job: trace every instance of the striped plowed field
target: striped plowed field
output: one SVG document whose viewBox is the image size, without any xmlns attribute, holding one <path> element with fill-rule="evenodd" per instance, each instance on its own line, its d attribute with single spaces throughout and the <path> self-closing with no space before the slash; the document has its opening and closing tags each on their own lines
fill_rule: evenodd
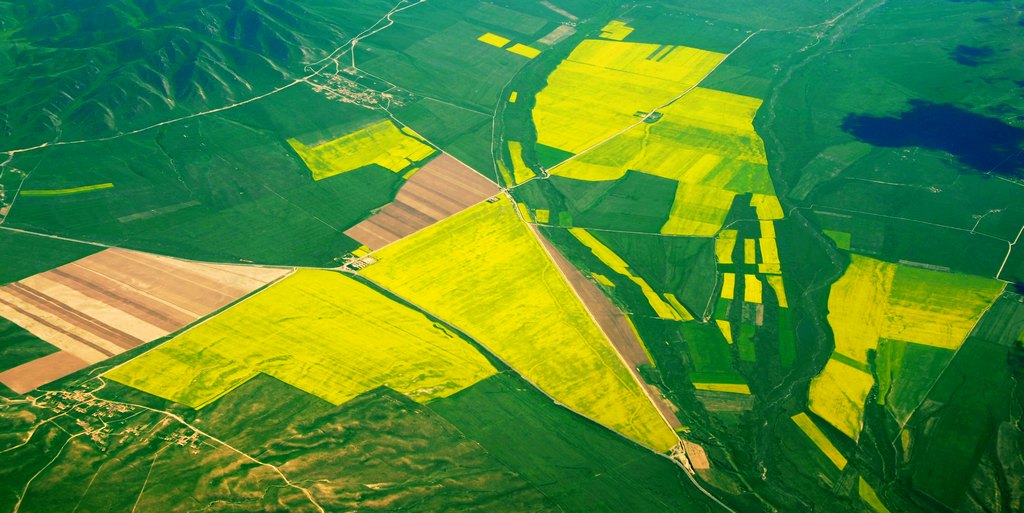
<svg viewBox="0 0 1024 513">
<path fill-rule="evenodd" d="M 288 270 L 189 262 L 160 256 L 117 249 L 108 249 L 52 270 L 0 287 L 0 315 L 19 325 L 43 340 L 57 347 L 60 351 L 0 373 L 0 382 L 19 393 L 24 393 L 83 368 L 174 332 L 283 276 Z"/>
<path fill-rule="evenodd" d="M 399 191 L 394 201 L 384 207 L 377 213 L 345 231 L 348 236 L 372 249 L 378 249 L 457 213 L 498 193 L 499 189 L 495 184 L 447 154 L 440 154 L 409 178 Z"/>
</svg>

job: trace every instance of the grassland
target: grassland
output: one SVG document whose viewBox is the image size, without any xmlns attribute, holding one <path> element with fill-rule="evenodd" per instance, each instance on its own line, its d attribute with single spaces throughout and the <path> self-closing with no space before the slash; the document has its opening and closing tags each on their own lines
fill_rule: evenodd
<svg viewBox="0 0 1024 513">
<path fill-rule="evenodd" d="M 552 500 L 564 511 L 659 511 L 700 510 L 711 507 L 707 499 L 688 484 L 682 470 L 667 459 L 659 457 L 553 404 L 513 373 L 501 373 L 457 394 L 430 404 L 429 408 L 447 419 L 468 437 L 472 439 Z"/>
<path fill-rule="evenodd" d="M 421 402 L 447 396 L 493 373 L 495 369 L 467 343 L 416 312 L 389 299 L 365 285 L 337 273 L 322 271 L 300 271 L 138 358 L 107 373 L 108 378 L 197 409 L 207 405 L 262 372 L 335 404 L 341 404 L 368 390 L 385 385 Z"/>
<path fill-rule="evenodd" d="M 291 137 L 308 146 L 335 139 L 382 120 L 370 110 L 326 100 L 312 90 L 295 87 L 265 99 L 222 112 L 166 126 L 159 132 L 145 132 L 83 145 L 55 146 L 16 156 L 9 167 L 34 170 L 25 181 L 24 190 L 63 190 L 86 183 L 114 183 L 116 187 L 62 196 L 27 196 L 18 198 L 4 221 L 5 226 L 206 261 L 310 265 L 339 265 L 342 256 L 360 244 L 340 233 L 392 199 L 403 180 L 400 175 L 375 165 L 337 175 L 328 180 L 315 181 L 301 159 L 283 141 Z"/>
<path fill-rule="evenodd" d="M 557 505 L 440 415 L 384 386 L 367 392 L 339 407 L 263 374 L 199 411 L 182 408 L 110 381 L 94 396 L 97 380 L 66 384 L 60 392 L 41 393 L 33 404 L 19 404 L 0 413 L 0 462 L 4 479 L 0 483 L 0 509 L 13 510 L 20 499 L 20 512 L 63 511 L 77 506 L 81 512 L 137 509 L 182 512 L 206 508 L 230 511 L 375 511 L 401 509 L 435 511 L 557 511 Z M 49 417 L 56 417 L 32 430 L 32 424 Z"/>
<path fill-rule="evenodd" d="M 623 178 L 615 181 L 596 182 L 564 178 L 556 175 L 547 180 L 531 182 L 528 186 L 534 186 L 542 194 L 546 190 L 545 200 L 553 204 L 557 210 L 565 210 L 572 218 L 572 226 L 657 233 L 668 219 L 668 214 L 675 199 L 675 184 L 669 180 L 644 173 L 628 171 Z M 516 194 L 528 194 L 533 191 L 516 188 Z"/>
<path fill-rule="evenodd" d="M 0 246 L 4 247 L 0 255 L 0 284 L 6 284 L 59 266 L 89 255 L 103 249 L 102 247 L 82 244 L 7 230 L 0 230 Z"/>
<path fill-rule="evenodd" d="M 380 261 L 361 271 L 364 276 L 466 332 L 554 398 L 581 413 L 645 445 L 664 452 L 677 442 L 674 435 L 658 414 L 528 228 L 516 216 L 508 199 L 504 196 L 497 202 L 480 204 L 373 254 Z"/>
<path fill-rule="evenodd" d="M 978 324 L 928 392 L 926 402 L 940 408 L 918 408 L 903 429 L 904 449 L 911 463 L 901 475 L 909 479 L 914 489 L 926 494 L 930 499 L 915 498 L 922 508 L 930 504 L 951 508 L 963 503 L 970 494 L 982 492 L 975 501 L 984 508 L 1010 510 L 1000 505 L 1000 495 L 1020 485 L 1015 473 L 1020 461 L 1019 444 L 1008 441 L 1017 433 L 1013 423 L 1020 406 L 1019 383 L 1022 367 L 1022 349 L 1017 341 L 1024 330 L 1024 307 L 1018 294 L 1008 294 L 999 298 Z M 1003 482 L 999 475 L 1012 476 Z"/>
<path fill-rule="evenodd" d="M 315 496 L 325 508 L 332 510 L 390 509 L 447 510 L 495 511 L 552 510 L 556 507 L 535 487 L 429 407 L 385 387 L 368 391 L 340 406 L 333 405 L 265 375 L 260 375 L 231 394 L 203 409 L 198 417 L 206 429 L 246 452 L 281 467 L 289 476 L 316 481 Z M 372 459 L 353 464 L 353 454 L 374 454 Z M 336 472 L 339 459 L 347 463 L 343 475 Z"/>
</svg>

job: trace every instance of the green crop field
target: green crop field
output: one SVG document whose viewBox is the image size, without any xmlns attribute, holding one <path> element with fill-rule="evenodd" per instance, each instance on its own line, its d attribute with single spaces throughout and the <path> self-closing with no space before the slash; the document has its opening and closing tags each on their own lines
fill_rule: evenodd
<svg viewBox="0 0 1024 513">
<path fill-rule="evenodd" d="M 506 374 L 499 374 L 451 397 L 431 404 L 430 408 L 439 414 L 550 498 L 564 510 L 617 511 L 670 511 L 708 507 L 708 501 L 683 482 L 682 471 L 665 458 L 653 454 L 589 422 L 573 417 L 567 410 L 555 406 L 547 399 L 533 391 L 520 378 Z M 505 429 L 515 424 L 516 430 Z"/>
<path fill-rule="evenodd" d="M 634 511 L 896 513 L 1006 513 L 1024 511 L 1024 174 L 1024 9 L 1008 1 L 418 0 L 0 0 L 0 445 L 0 512 Z M 73 264 L 102 250 L 121 255 L 125 264 Z"/>
</svg>

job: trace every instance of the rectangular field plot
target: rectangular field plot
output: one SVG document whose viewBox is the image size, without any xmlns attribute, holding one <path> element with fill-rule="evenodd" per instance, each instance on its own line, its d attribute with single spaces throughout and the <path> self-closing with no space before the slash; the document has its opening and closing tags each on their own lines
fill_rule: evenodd
<svg viewBox="0 0 1024 513">
<path fill-rule="evenodd" d="M 637 112 L 647 113 L 698 82 L 724 58 L 724 54 L 685 47 L 674 47 L 663 59 L 652 58 L 664 45 L 595 40 L 584 40 L 548 78 L 547 85 L 537 96 L 533 116 L 538 135 L 538 143 L 570 153 L 578 153 L 638 121 Z"/>
<path fill-rule="evenodd" d="M 385 120 L 334 140 L 310 147 L 294 139 L 289 139 L 288 143 L 307 165 L 315 180 L 320 180 L 369 165 L 375 164 L 392 171 L 398 172 L 408 168 L 414 163 L 430 156 L 435 150 L 424 143 L 412 132 L 406 128 L 400 129 L 390 120 Z"/>
<path fill-rule="evenodd" d="M 17 392 L 23 393 L 145 343 L 167 335 L 283 276 L 287 270 L 189 262 L 154 255 L 116 249 L 108 249 L 46 272 L 32 276 L 0 288 L 0 314 L 61 351 L 0 373 L 0 381 Z"/>
<path fill-rule="evenodd" d="M 420 402 L 445 397 L 494 373 L 495 369 L 473 347 L 423 315 L 342 274 L 328 271 L 301 270 L 189 331 L 106 374 L 110 379 L 197 409 L 227 393 L 262 372 L 335 404 L 341 404 L 368 390 L 385 385 Z"/>
<path fill-rule="evenodd" d="M 483 203 L 375 253 L 380 261 L 361 271 L 363 275 L 465 331 L 559 402 L 643 444 L 663 452 L 677 444 L 677 438 L 659 414 L 527 226 L 521 222 L 507 196 L 496 203 Z"/>
<path fill-rule="evenodd" d="M 439 221 L 496 194 L 499 190 L 497 186 L 467 166 L 447 154 L 441 154 L 425 165 L 408 179 L 402 186 L 393 202 L 385 206 L 381 211 L 347 230 L 345 234 L 372 249 L 378 249 Z"/>
</svg>

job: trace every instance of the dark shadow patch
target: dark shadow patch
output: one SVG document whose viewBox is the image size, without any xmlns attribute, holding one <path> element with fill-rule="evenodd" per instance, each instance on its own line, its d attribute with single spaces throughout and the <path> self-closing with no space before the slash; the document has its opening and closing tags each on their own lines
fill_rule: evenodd
<svg viewBox="0 0 1024 513">
<path fill-rule="evenodd" d="M 975 47 L 964 45 L 958 45 L 955 49 L 950 52 L 950 58 L 959 64 L 972 67 L 976 67 L 987 62 L 995 53 L 993 49 L 987 46 Z"/>
<path fill-rule="evenodd" d="M 849 115 L 843 120 L 842 129 L 862 141 L 876 146 L 889 147 L 901 147 L 914 146 L 948 152 L 965 165 L 985 173 L 990 172 L 1009 176 L 1020 175 L 1024 168 L 1024 129 L 1009 125 L 999 120 L 969 112 L 948 104 L 936 104 L 919 100 L 912 100 L 907 103 L 911 108 L 895 117 L 877 117 L 862 115 Z"/>
</svg>

